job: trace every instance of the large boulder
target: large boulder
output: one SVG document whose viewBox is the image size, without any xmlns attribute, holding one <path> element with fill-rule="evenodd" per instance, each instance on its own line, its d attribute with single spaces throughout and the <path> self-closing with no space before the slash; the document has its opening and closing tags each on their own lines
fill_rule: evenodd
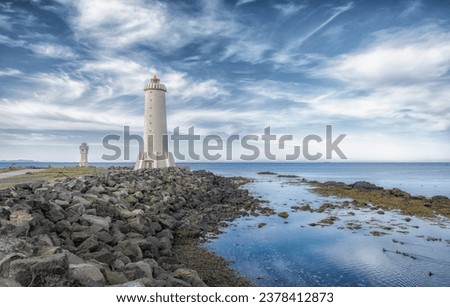
<svg viewBox="0 0 450 307">
<path fill-rule="evenodd" d="M 0 287 L 21 287 L 21 284 L 14 280 L 15 279 L 8 278 L 4 278 L 0 277 Z"/>
<path fill-rule="evenodd" d="M 108 231 L 109 231 L 111 220 L 111 218 L 109 217 L 101 217 L 93 215 L 85 214 L 83 214 L 80 219 L 86 221 L 92 225 L 96 225 L 100 226 L 103 230 Z"/>
<path fill-rule="evenodd" d="M 67 283 L 66 274 L 69 267 L 69 262 L 66 254 L 60 253 L 46 256 L 15 260 L 10 263 L 9 276 L 15 280 L 23 286 L 62 286 Z"/>
<path fill-rule="evenodd" d="M 69 270 L 69 278 L 75 282 L 75 284 L 86 287 L 100 287 L 105 285 L 105 280 L 103 275 L 100 270 L 96 265 L 88 263 L 78 264 L 70 265 Z"/>
<path fill-rule="evenodd" d="M 207 286 L 199 276 L 197 272 L 196 271 L 184 268 L 180 268 L 182 269 L 178 269 L 173 273 L 173 277 L 184 281 L 195 287 L 205 287 Z"/>
<path fill-rule="evenodd" d="M 126 256 L 133 262 L 139 261 L 143 259 L 143 255 L 142 251 L 137 243 L 132 240 L 126 240 L 119 242 L 115 249 L 121 252 Z"/>
<path fill-rule="evenodd" d="M 59 205 L 55 204 L 51 204 L 49 205 L 49 209 L 46 213 L 46 218 L 50 220 L 51 222 L 56 223 L 66 218 L 68 216 L 67 215 L 63 209 Z"/>
</svg>

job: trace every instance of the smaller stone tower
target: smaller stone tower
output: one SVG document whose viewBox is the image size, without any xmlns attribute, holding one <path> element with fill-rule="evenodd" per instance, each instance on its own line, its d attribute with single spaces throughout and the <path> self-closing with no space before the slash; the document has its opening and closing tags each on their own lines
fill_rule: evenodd
<svg viewBox="0 0 450 307">
<path fill-rule="evenodd" d="M 88 165 L 88 153 L 89 147 L 84 141 L 79 148 L 80 148 L 80 160 L 79 167 L 87 167 Z"/>
</svg>

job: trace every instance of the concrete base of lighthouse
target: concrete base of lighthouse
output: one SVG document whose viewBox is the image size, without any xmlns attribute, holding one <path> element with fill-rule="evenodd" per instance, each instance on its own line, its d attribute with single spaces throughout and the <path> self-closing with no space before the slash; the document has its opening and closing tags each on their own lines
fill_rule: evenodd
<svg viewBox="0 0 450 307">
<path fill-rule="evenodd" d="M 88 162 L 80 162 L 79 165 L 79 167 L 88 167 L 89 166 Z"/>
<path fill-rule="evenodd" d="M 152 159 L 148 153 L 140 153 L 137 160 L 135 164 L 134 170 L 153 168 L 175 167 L 176 165 L 175 163 L 173 154 L 169 152 L 164 156 L 166 157 L 161 157 L 161 159 Z"/>
</svg>

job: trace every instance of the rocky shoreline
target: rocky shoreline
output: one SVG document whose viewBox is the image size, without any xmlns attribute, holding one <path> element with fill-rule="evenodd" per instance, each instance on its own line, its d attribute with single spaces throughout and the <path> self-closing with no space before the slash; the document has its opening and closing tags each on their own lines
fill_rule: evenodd
<svg viewBox="0 0 450 307">
<path fill-rule="evenodd" d="M 310 185 L 313 191 L 323 196 L 335 196 L 339 198 L 351 198 L 353 204 L 361 207 L 366 207 L 371 203 L 373 210 L 383 209 L 384 210 L 400 210 L 403 214 L 413 216 L 429 218 L 436 217 L 440 215 L 445 217 L 450 218 L 450 200 L 447 196 L 438 195 L 431 197 L 426 197 L 420 195 L 416 196 L 397 188 L 387 189 L 365 181 L 359 181 L 352 184 L 346 184 L 342 182 L 329 181 L 323 183 L 316 181 L 302 181 Z"/>
<path fill-rule="evenodd" d="M 38 182 L 24 183 L 0 191 L 0 286 L 248 286 L 249 282 L 232 271 L 224 260 L 199 247 L 207 233 L 218 233 L 220 227 L 240 216 L 266 214 L 273 214 L 273 210 L 261 206 L 260 201 L 249 195 L 248 191 L 239 187 L 248 180 L 240 177 L 231 178 L 218 176 L 206 171 L 191 171 L 180 168 L 167 168 L 133 172 L 126 169 L 113 169 L 87 176 L 54 180 L 49 182 Z"/>
</svg>

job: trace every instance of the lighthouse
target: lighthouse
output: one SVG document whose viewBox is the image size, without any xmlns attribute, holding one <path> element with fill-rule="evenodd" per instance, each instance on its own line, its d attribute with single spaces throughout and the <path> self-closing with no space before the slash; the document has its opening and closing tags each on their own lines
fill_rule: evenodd
<svg viewBox="0 0 450 307">
<path fill-rule="evenodd" d="M 158 168 L 175 166 L 173 155 L 169 152 L 168 147 L 167 122 L 166 113 L 166 86 L 160 83 L 160 79 L 155 75 L 150 81 L 149 83 L 144 86 L 145 96 L 144 123 L 144 145 L 143 152 L 139 153 L 135 166 L 135 170 L 150 168 Z"/>
<path fill-rule="evenodd" d="M 79 148 L 80 150 L 80 160 L 79 167 L 87 167 L 88 165 L 88 153 L 89 147 L 84 141 Z"/>
</svg>

